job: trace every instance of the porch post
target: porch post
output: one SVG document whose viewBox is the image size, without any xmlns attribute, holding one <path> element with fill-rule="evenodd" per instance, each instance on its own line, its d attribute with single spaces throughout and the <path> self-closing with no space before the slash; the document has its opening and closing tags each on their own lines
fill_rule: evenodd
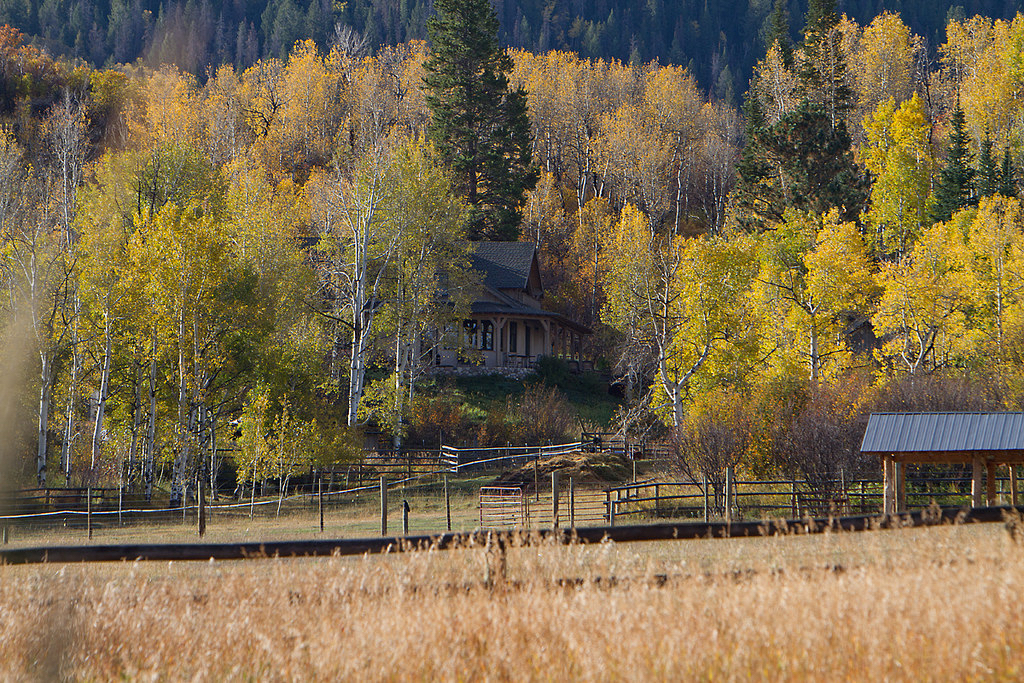
<svg viewBox="0 0 1024 683">
<path fill-rule="evenodd" d="M 1018 505 L 1018 494 L 1017 471 L 1017 465 L 1009 465 L 1010 489 L 1011 489 L 1010 504 L 1015 507 Z"/>
<path fill-rule="evenodd" d="M 892 459 L 889 455 L 882 456 L 883 476 L 883 498 L 882 513 L 885 515 L 892 514 L 894 509 L 893 501 L 894 495 L 894 489 Z"/>
<path fill-rule="evenodd" d="M 990 461 L 986 463 L 986 497 L 987 505 L 991 507 L 997 505 L 996 496 L 996 464 Z"/>
<path fill-rule="evenodd" d="M 900 462 L 894 462 L 893 464 L 896 475 L 896 506 L 895 513 L 902 514 L 906 512 L 906 463 Z"/>
<path fill-rule="evenodd" d="M 537 355 L 552 355 L 551 329 L 550 320 L 544 319 L 540 322 L 542 322 L 544 334 L 543 343 L 543 349 L 542 354 Z"/>
<path fill-rule="evenodd" d="M 972 481 L 971 485 L 972 507 L 982 507 L 982 473 L 983 469 L 982 462 L 978 459 L 974 459 L 972 465 Z"/>
</svg>

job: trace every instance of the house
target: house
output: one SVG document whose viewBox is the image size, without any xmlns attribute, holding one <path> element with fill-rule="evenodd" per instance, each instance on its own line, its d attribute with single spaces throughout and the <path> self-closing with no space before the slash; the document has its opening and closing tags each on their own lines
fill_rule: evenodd
<svg viewBox="0 0 1024 683">
<path fill-rule="evenodd" d="M 471 306 L 471 316 L 462 323 L 466 346 L 474 351 L 468 353 L 447 349 L 441 350 L 434 359 L 439 368 L 477 367 L 495 371 L 529 369 L 543 356 L 554 356 L 569 360 L 575 370 L 583 369 L 582 336 L 592 333 L 590 329 L 561 315 L 542 308 L 543 291 L 536 249 L 533 244 L 521 242 L 476 242 L 471 266 L 483 276 L 481 290 Z"/>
</svg>

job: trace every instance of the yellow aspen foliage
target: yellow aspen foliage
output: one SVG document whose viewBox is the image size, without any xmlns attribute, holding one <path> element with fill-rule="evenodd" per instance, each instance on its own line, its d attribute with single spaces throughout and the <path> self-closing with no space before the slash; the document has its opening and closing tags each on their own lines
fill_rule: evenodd
<svg viewBox="0 0 1024 683">
<path fill-rule="evenodd" d="M 972 304 L 964 262 L 965 234 L 973 217 L 974 209 L 958 212 L 949 222 L 936 224 L 924 233 L 912 251 L 897 261 L 883 263 L 879 277 L 883 292 L 873 322 L 877 337 L 887 340 L 875 352 L 876 358 L 890 370 L 914 374 L 959 364 L 970 354 L 967 342 L 967 311 Z"/>
<path fill-rule="evenodd" d="M 913 72 L 915 53 L 920 47 L 920 38 L 914 36 L 898 14 L 884 12 L 872 21 L 860 34 L 855 51 L 847 64 L 854 78 L 858 115 L 854 119 L 858 122 L 884 102 L 891 98 L 898 104 L 909 98 L 913 93 Z"/>
<path fill-rule="evenodd" d="M 232 65 L 222 65 L 208 81 L 202 91 L 201 111 L 202 115 L 202 145 L 210 162 L 217 167 L 222 167 L 248 148 L 253 140 L 244 122 L 245 113 L 243 109 L 241 95 L 241 82 Z"/>
<path fill-rule="evenodd" d="M 981 139 L 987 131 L 998 148 L 1003 147 L 1024 129 L 1024 15 L 1018 14 L 1012 21 L 992 20 L 977 16 L 960 22 L 952 21 L 947 28 L 947 42 L 940 47 L 947 78 L 959 86 L 959 97 L 966 117 L 967 127 L 974 139 Z"/>
<path fill-rule="evenodd" d="M 1019 340 L 1024 329 L 1024 213 L 1019 199 L 996 195 L 982 199 L 969 229 L 967 249 L 968 282 L 974 304 L 970 324 L 981 353 L 1004 361 L 1013 358 L 1019 359 L 1022 350 Z"/>
<path fill-rule="evenodd" d="M 684 417 L 687 388 L 703 373 L 718 365 L 728 365 L 738 354 L 739 340 L 747 340 L 755 327 L 748 319 L 745 293 L 753 273 L 754 260 L 742 239 L 690 238 L 670 235 L 662 236 L 651 230 L 647 218 L 635 206 L 627 205 L 620 216 L 609 250 L 608 269 L 604 285 L 607 298 L 602 314 L 602 320 L 623 332 L 634 358 L 654 357 L 654 381 L 649 397 L 651 409 L 673 427 L 680 425 Z"/>
<path fill-rule="evenodd" d="M 153 147 L 174 145 L 195 146 L 199 140 L 201 128 L 199 117 L 200 111 L 197 86 L 193 76 L 181 72 L 170 66 L 165 66 L 149 75 L 144 87 L 146 113 L 143 120 L 134 121 L 133 134 L 147 146 Z"/>
<path fill-rule="evenodd" d="M 815 385 L 833 379 L 849 366 L 853 356 L 845 335 L 848 319 L 864 313 L 878 293 L 865 243 L 854 223 L 840 221 L 837 208 L 819 216 L 790 210 L 776 231 L 765 233 L 761 238 L 761 263 L 755 292 L 763 322 L 765 352 L 775 366 L 774 374 L 782 376 L 800 372 Z"/>
<path fill-rule="evenodd" d="M 872 229 L 872 244 L 876 254 L 901 256 L 909 250 L 928 222 L 928 206 L 934 162 L 929 141 L 930 128 L 925 118 L 921 99 L 916 94 L 896 108 L 894 97 L 882 102 L 864 124 L 867 135 L 867 145 L 862 154 L 865 165 L 876 177 L 871 192 L 871 207 L 866 218 Z"/>
<path fill-rule="evenodd" d="M 778 122 L 781 118 L 795 110 L 801 99 L 799 91 L 799 79 L 795 70 L 787 67 L 784 61 L 782 52 L 777 43 L 769 48 L 765 57 L 755 67 L 752 82 L 752 89 L 764 107 L 765 123 L 771 125 Z"/>
</svg>

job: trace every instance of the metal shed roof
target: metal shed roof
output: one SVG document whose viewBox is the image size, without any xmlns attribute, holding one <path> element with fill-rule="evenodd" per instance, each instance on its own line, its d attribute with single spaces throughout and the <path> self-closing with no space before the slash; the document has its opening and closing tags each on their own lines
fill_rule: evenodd
<svg viewBox="0 0 1024 683">
<path fill-rule="evenodd" d="M 947 413 L 874 413 L 870 415 L 861 448 L 862 452 L 891 454 L 913 452 L 1002 451 L 1024 451 L 1024 413 L 1018 412 L 984 413 Z"/>
</svg>

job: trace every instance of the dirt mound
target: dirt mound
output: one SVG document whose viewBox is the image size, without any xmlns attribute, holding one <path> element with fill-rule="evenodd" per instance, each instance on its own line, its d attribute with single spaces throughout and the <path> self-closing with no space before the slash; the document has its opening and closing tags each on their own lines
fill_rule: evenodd
<svg viewBox="0 0 1024 683">
<path fill-rule="evenodd" d="M 557 470 L 564 483 L 571 476 L 576 483 L 616 483 L 626 481 L 631 477 L 631 468 L 629 463 L 624 457 L 608 453 L 587 453 L 579 451 L 537 460 L 536 471 L 533 462 L 516 469 L 505 472 L 495 479 L 493 486 L 520 486 L 529 491 L 534 490 L 536 478 L 542 488 L 550 485 L 550 474 Z"/>
</svg>

